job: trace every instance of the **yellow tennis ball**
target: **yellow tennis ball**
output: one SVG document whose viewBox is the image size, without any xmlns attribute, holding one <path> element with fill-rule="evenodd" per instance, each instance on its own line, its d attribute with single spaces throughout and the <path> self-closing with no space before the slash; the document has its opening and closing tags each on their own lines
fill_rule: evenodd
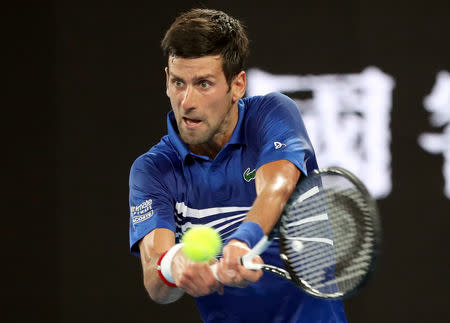
<svg viewBox="0 0 450 323">
<path fill-rule="evenodd" d="M 209 260 L 213 258 L 218 255 L 221 249 L 222 245 L 222 241 L 217 231 L 212 228 L 205 226 L 197 226 L 190 229 L 183 235 L 182 240 L 183 244 L 182 250 L 186 257 L 196 262 L 204 262 Z"/>
</svg>

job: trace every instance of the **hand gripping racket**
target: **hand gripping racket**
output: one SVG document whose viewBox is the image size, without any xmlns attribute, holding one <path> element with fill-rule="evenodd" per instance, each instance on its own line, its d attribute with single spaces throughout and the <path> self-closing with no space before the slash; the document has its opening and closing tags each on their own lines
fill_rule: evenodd
<svg viewBox="0 0 450 323">
<path fill-rule="evenodd" d="M 249 253 L 241 258 L 241 264 L 248 269 L 269 271 L 288 279 L 313 296 L 326 299 L 339 299 L 353 294 L 366 282 L 373 269 L 381 238 L 381 230 L 376 205 L 366 188 L 358 178 L 347 170 L 335 167 L 315 171 L 300 180 L 287 203 L 277 224 L 269 235 L 262 238 Z M 280 255 L 287 270 L 266 264 L 255 264 L 251 261 L 255 255 L 259 255 L 267 249 L 275 237 L 279 237 Z"/>
</svg>

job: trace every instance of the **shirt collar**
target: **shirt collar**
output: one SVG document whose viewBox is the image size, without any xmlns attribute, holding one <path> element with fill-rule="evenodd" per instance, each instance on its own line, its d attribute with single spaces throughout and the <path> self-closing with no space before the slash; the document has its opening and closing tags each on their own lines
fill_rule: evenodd
<svg viewBox="0 0 450 323">
<path fill-rule="evenodd" d="M 244 123 L 245 105 L 243 100 L 239 100 L 238 103 L 238 120 L 236 126 L 230 139 L 228 143 L 226 144 L 236 144 L 245 145 L 244 127 Z"/>
<path fill-rule="evenodd" d="M 176 124 L 176 120 L 173 111 L 170 111 L 167 115 L 167 122 L 168 132 L 169 138 L 173 145 L 180 155 L 182 160 L 184 161 L 187 155 L 191 153 L 188 147 L 180 138 L 178 134 L 178 129 Z"/>
<path fill-rule="evenodd" d="M 208 158 L 204 156 L 200 156 L 195 154 L 191 152 L 187 145 L 183 142 L 179 136 L 175 117 L 173 111 L 170 111 L 167 115 L 167 123 L 168 133 L 170 140 L 180 155 L 183 161 L 185 161 L 187 155 L 192 155 L 197 156 L 201 158 Z M 232 135 L 230 139 L 226 145 L 234 144 L 241 145 L 245 145 L 244 129 L 243 122 L 244 124 L 245 105 L 243 100 L 238 100 L 238 121 Z"/>
</svg>

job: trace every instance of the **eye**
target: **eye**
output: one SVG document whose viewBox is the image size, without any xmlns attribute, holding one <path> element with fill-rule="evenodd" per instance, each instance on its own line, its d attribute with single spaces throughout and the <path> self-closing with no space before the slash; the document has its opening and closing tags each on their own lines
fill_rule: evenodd
<svg viewBox="0 0 450 323">
<path fill-rule="evenodd" d="M 184 86 L 184 82 L 180 80 L 176 79 L 174 79 L 173 81 L 172 79 L 172 84 L 176 87 L 182 87 Z"/>
<path fill-rule="evenodd" d="M 206 89 L 210 87 L 211 85 L 211 83 L 209 81 L 205 80 L 204 80 L 199 83 L 199 84 L 202 89 Z"/>
</svg>

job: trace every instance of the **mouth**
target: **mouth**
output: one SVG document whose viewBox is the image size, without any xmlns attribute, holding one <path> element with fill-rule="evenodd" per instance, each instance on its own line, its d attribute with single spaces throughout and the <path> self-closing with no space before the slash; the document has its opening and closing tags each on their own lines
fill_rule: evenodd
<svg viewBox="0 0 450 323">
<path fill-rule="evenodd" d="M 198 127 L 200 125 L 202 121 L 197 119 L 194 119 L 183 117 L 183 121 L 187 128 L 192 129 Z"/>
</svg>

